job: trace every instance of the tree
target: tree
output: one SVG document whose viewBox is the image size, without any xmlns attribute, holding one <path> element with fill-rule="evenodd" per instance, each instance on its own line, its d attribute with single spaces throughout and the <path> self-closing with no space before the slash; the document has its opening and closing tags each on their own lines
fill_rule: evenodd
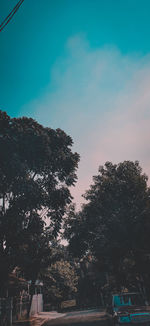
<svg viewBox="0 0 150 326">
<path fill-rule="evenodd" d="M 147 176 L 143 174 L 138 162 L 125 161 L 117 165 L 108 162 L 103 166 L 99 168 L 99 174 L 93 177 L 94 182 L 84 196 L 87 202 L 79 213 L 76 214 L 72 209 L 66 222 L 66 226 L 65 237 L 68 239 L 70 248 L 75 254 L 81 255 L 83 251 L 91 250 L 97 259 L 101 270 L 110 271 L 116 277 L 116 281 L 118 288 L 122 285 L 126 286 L 127 278 L 127 260 L 133 260 L 135 265 L 141 249 L 144 249 L 144 235 L 145 224 L 148 223 L 150 214 L 150 191 L 147 185 Z M 75 243 L 79 243 L 75 253 Z M 148 241 L 145 245 L 148 249 Z M 128 264 L 130 267 L 132 264 Z"/>
<path fill-rule="evenodd" d="M 64 300 L 72 299 L 76 296 L 78 281 L 78 277 L 75 268 L 76 267 L 67 260 L 65 260 L 61 259 L 50 265 L 45 271 L 45 272 L 43 276 L 44 284 L 44 294 L 45 302 L 50 303 L 55 306 L 59 306 L 60 303 Z"/>
<path fill-rule="evenodd" d="M 4 112 L 0 111 L 0 177 L 1 181 L 0 186 L 0 264 L 1 268 L 0 275 L 1 295 L 4 294 L 4 289 L 7 282 L 9 273 L 17 264 L 24 268 L 25 272 L 30 274 L 30 278 L 34 281 L 38 274 L 40 266 L 39 262 L 45 253 L 50 247 L 50 242 L 58 235 L 66 208 L 72 199 L 69 189 L 70 186 L 75 184 L 77 178 L 76 171 L 78 165 L 79 157 L 78 153 L 72 153 L 71 148 L 73 143 L 71 137 L 65 134 L 65 132 L 59 129 L 55 130 L 44 127 L 31 118 L 11 118 Z M 47 219 L 47 227 L 45 228 L 43 218 Z"/>
</svg>

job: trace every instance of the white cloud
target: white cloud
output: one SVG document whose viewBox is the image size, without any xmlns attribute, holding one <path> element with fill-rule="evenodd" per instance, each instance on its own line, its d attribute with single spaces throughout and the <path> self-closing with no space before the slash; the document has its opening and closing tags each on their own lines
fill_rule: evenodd
<svg viewBox="0 0 150 326">
<path fill-rule="evenodd" d="M 75 144 L 73 148 L 81 154 L 81 160 L 78 173 L 79 179 L 76 188 L 72 191 L 75 197 L 75 201 L 81 202 L 81 194 L 85 192 L 92 180 L 92 175 L 97 173 L 98 166 L 103 164 L 109 160 L 115 163 L 125 160 L 139 160 L 143 168 L 144 172 L 150 174 L 150 133 L 149 129 L 150 123 L 150 56 L 143 57 L 133 54 L 129 56 L 121 54 L 118 49 L 112 46 L 107 46 L 101 49 L 91 49 L 86 41 L 81 37 L 75 37 L 68 40 L 65 57 L 56 62 L 51 73 L 51 81 L 41 98 L 37 99 L 24 108 L 25 110 L 34 111 L 34 117 L 41 123 L 55 128 L 60 127 L 72 136 Z"/>
</svg>

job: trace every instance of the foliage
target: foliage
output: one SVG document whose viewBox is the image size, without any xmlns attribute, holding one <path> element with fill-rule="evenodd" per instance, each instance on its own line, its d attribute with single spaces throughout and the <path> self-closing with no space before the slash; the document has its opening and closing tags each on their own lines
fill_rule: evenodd
<svg viewBox="0 0 150 326">
<path fill-rule="evenodd" d="M 54 263 L 48 268 L 46 270 L 43 276 L 44 284 L 44 294 L 45 302 L 55 305 L 64 300 L 70 299 L 71 297 L 75 295 L 77 291 L 78 277 L 75 270 L 75 267 L 68 261 L 62 259 Z"/>
<path fill-rule="evenodd" d="M 79 157 L 78 153 L 72 153 L 71 148 L 73 143 L 71 137 L 67 135 L 60 129 L 54 130 L 50 128 L 46 128 L 39 124 L 31 118 L 15 118 L 11 119 L 5 112 L 0 111 L 0 176 L 1 180 L 0 187 L 0 265 L 2 266 L 0 274 L 0 280 L 2 284 L 6 281 L 9 273 L 16 264 L 24 269 L 28 278 L 35 279 L 43 259 L 47 256 L 47 252 L 50 248 L 50 243 L 52 239 L 57 237 L 67 205 L 70 204 L 72 197 L 68 188 L 76 182 L 76 170 L 78 165 Z M 47 218 L 48 225 L 45 229 L 43 218 Z"/>
<path fill-rule="evenodd" d="M 84 196 L 87 202 L 79 213 L 75 213 L 73 206 L 65 223 L 66 228 L 65 235 L 69 242 L 70 250 L 76 255 L 83 255 L 84 252 L 91 250 L 99 262 L 100 269 L 109 271 L 116 276 L 118 286 L 126 284 L 128 272 L 138 273 L 139 267 L 137 263 L 140 256 L 141 250 L 149 250 L 148 232 L 146 232 L 147 236 L 146 243 L 144 238 L 146 225 L 149 225 L 150 207 L 150 191 L 147 185 L 147 176 L 143 174 L 138 162 L 125 161 L 117 165 L 108 162 L 103 166 L 99 168 L 99 174 L 93 177 L 94 182 Z M 129 264 L 129 260 L 133 263 Z M 75 248 L 75 243 L 78 246 Z"/>
</svg>

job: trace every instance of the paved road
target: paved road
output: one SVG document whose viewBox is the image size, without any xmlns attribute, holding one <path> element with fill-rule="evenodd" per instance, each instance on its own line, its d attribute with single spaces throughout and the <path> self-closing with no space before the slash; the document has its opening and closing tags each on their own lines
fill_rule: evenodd
<svg viewBox="0 0 150 326">
<path fill-rule="evenodd" d="M 108 322 L 107 321 L 106 315 L 104 311 L 99 311 L 98 309 L 94 309 L 92 310 L 81 311 L 71 312 L 67 313 L 66 315 L 61 317 L 57 319 L 46 321 L 43 326 L 86 326 L 107 326 Z"/>
</svg>

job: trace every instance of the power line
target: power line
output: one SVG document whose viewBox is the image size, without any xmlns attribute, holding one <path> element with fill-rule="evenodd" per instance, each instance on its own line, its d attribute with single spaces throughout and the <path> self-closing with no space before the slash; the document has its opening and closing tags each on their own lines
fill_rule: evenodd
<svg viewBox="0 0 150 326">
<path fill-rule="evenodd" d="M 0 29 L 8 19 L 18 6 L 19 4 L 22 0 L 19 0 L 19 1 L 15 6 L 11 12 L 9 14 L 0 25 Z"/>
<path fill-rule="evenodd" d="M 4 29 L 13 17 L 18 10 L 21 5 L 24 1 L 25 0 L 20 0 L 15 6 L 9 14 L 0 25 L 0 32 Z"/>
<path fill-rule="evenodd" d="M 4 20 L 1 24 L 0 27 L 0 31 L 5 27 L 12 18 L 19 8 L 23 2 L 25 0 L 20 0 L 15 6 L 11 12 L 9 14 Z"/>
</svg>

